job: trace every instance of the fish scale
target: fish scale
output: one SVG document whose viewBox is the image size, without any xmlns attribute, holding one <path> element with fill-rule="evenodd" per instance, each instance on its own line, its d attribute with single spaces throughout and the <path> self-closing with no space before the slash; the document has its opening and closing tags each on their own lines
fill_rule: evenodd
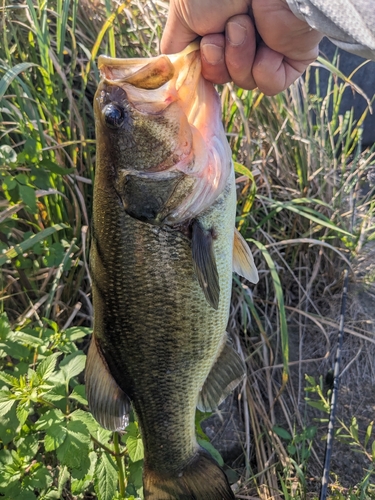
<svg viewBox="0 0 375 500">
<path fill-rule="evenodd" d="M 105 204 L 101 188 L 94 196 L 100 198 L 100 204 L 93 217 L 94 237 L 91 253 L 91 265 L 93 269 L 93 286 L 94 308 L 101 313 L 95 317 L 95 335 L 115 380 L 124 392 L 132 399 L 140 424 L 146 452 L 146 456 L 156 470 L 181 470 L 191 457 L 196 445 L 194 426 L 194 418 L 198 395 L 216 356 L 226 328 L 228 313 L 226 306 L 231 289 L 231 263 L 229 259 L 221 259 L 219 266 L 222 294 L 220 311 L 215 311 L 207 302 L 194 273 L 189 240 L 176 231 L 167 231 L 138 221 L 128 216 L 117 202 L 115 207 L 111 198 Z M 221 227 L 215 242 L 219 254 L 221 245 L 230 256 L 232 249 L 226 243 L 233 233 L 233 209 L 220 219 Z M 206 220 L 214 224 L 215 206 L 207 211 Z M 233 185 L 221 195 L 227 199 L 233 198 Z M 103 289 L 112 292 L 102 294 Z M 104 218 L 106 225 L 100 224 Z"/>
<path fill-rule="evenodd" d="M 86 390 L 89 406 L 95 418 L 107 429 L 120 430 L 126 427 L 131 403 L 137 416 L 145 450 L 143 479 L 145 500 L 233 500 L 234 496 L 224 473 L 208 453 L 197 444 L 195 433 L 195 410 L 213 411 L 245 375 L 245 364 L 231 346 L 226 333 L 231 292 L 232 270 L 256 282 L 257 275 L 249 248 L 234 226 L 236 205 L 235 184 L 230 152 L 220 119 L 220 102 L 213 86 L 201 77 L 198 44 L 193 44 L 180 54 L 142 60 L 98 59 L 102 77 L 94 101 L 97 142 L 97 159 L 94 188 L 92 236 L 90 263 L 93 287 L 94 329 L 86 364 Z"/>
</svg>

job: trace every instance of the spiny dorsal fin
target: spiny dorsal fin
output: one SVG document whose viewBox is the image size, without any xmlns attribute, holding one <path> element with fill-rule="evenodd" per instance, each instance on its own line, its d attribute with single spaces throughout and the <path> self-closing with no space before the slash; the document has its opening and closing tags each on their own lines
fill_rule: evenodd
<svg viewBox="0 0 375 500">
<path fill-rule="evenodd" d="M 241 381 L 244 377 L 246 372 L 246 366 L 238 354 L 233 348 L 231 343 L 228 338 L 225 344 L 210 372 L 200 392 L 197 407 L 201 412 L 215 411 L 220 404 Z"/>
<path fill-rule="evenodd" d="M 259 279 L 258 273 L 254 263 L 254 260 L 248 245 L 236 227 L 234 231 L 233 264 L 233 271 L 245 278 L 249 281 L 254 284 L 258 283 Z"/>
<path fill-rule="evenodd" d="M 207 300 L 214 309 L 218 309 L 220 290 L 219 279 L 214 252 L 213 243 L 213 237 L 211 231 L 204 229 L 198 221 L 194 221 L 192 225 L 192 257 L 197 278 Z"/>
<path fill-rule="evenodd" d="M 113 378 L 103 357 L 93 334 L 91 341 L 87 357 L 85 374 L 86 392 L 90 410 L 95 418 L 103 428 L 114 431 L 123 429 L 128 425 L 130 404 L 129 400 L 125 393 L 122 391 Z"/>
</svg>

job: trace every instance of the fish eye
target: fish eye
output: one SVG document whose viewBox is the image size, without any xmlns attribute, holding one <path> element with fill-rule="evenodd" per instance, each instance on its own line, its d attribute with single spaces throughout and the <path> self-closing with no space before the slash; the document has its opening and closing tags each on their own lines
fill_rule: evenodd
<svg viewBox="0 0 375 500">
<path fill-rule="evenodd" d="M 124 109 L 120 105 L 112 103 L 105 106 L 103 110 L 104 118 L 107 126 L 112 129 L 116 129 L 120 128 L 124 121 L 125 117 Z"/>
</svg>

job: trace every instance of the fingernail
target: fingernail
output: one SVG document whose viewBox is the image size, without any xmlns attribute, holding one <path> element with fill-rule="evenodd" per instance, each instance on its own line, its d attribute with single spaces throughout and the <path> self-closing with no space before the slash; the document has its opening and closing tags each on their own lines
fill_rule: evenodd
<svg viewBox="0 0 375 500">
<path fill-rule="evenodd" d="M 208 43 L 203 45 L 202 44 L 201 48 L 204 57 L 208 63 L 213 65 L 217 64 L 224 59 L 223 58 L 224 53 L 223 48 L 217 45 Z"/>
<path fill-rule="evenodd" d="M 233 45 L 240 45 L 244 42 L 247 33 L 245 28 L 241 25 L 235 22 L 229 22 L 226 27 L 226 33 L 228 41 Z"/>
</svg>

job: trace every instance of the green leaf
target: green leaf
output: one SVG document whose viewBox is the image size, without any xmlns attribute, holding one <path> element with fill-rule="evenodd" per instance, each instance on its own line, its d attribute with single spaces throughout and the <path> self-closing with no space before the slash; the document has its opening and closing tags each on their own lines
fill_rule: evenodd
<svg viewBox="0 0 375 500">
<path fill-rule="evenodd" d="M 46 430 L 48 429 L 55 424 L 57 424 L 63 421 L 65 417 L 64 416 L 63 412 L 59 409 L 52 409 L 50 410 L 49 410 L 43 415 L 39 418 L 35 425 L 36 430 Z"/>
<path fill-rule="evenodd" d="M 43 394 L 43 399 L 49 402 L 54 403 L 66 398 L 66 389 L 64 385 L 56 382 L 52 387 L 52 389 L 47 392 Z M 48 382 L 50 383 L 53 381 L 51 380 Z M 56 372 L 54 372 L 53 376 L 54 376 Z"/>
<path fill-rule="evenodd" d="M 48 159 L 44 159 L 40 162 L 40 166 L 43 167 L 43 170 L 48 170 L 54 174 L 65 175 L 72 173 L 76 171 L 76 169 L 74 168 L 66 169 L 68 168 L 63 168 L 54 162 Z"/>
<path fill-rule="evenodd" d="M 85 386 L 83 385 L 77 385 L 69 396 L 69 398 L 75 400 L 84 405 L 88 405 L 88 402 L 86 398 L 85 390 Z"/>
<path fill-rule="evenodd" d="M 125 433 L 121 440 L 125 443 L 126 443 L 129 436 L 138 437 L 140 436 L 140 433 L 138 427 L 138 423 L 136 422 L 130 422 L 126 428 L 125 429 Z"/>
<path fill-rule="evenodd" d="M 266 247 L 261 242 L 251 239 L 247 240 L 253 243 L 261 250 L 262 254 L 265 259 L 270 270 L 278 306 L 281 338 L 282 358 L 283 364 L 282 383 L 282 387 L 284 387 L 288 379 L 289 373 L 289 343 L 287 322 L 283 290 L 278 272 L 275 263 Z"/>
<path fill-rule="evenodd" d="M 40 463 L 38 463 L 36 469 L 32 471 L 32 473 L 26 476 L 23 482 L 23 487 L 33 489 L 40 491 L 46 489 L 51 486 L 53 482 L 52 471 L 48 470 L 47 467 Z M 43 494 L 43 500 L 45 497 Z"/>
<path fill-rule="evenodd" d="M 10 340 L 11 340 L 22 345 L 26 345 L 31 347 L 36 348 L 40 347 L 44 345 L 44 341 L 42 339 L 21 331 L 13 331 L 9 336 Z"/>
<path fill-rule="evenodd" d="M 315 436 L 317 431 L 317 427 L 315 426 L 310 426 L 305 429 L 304 434 L 307 440 L 312 440 Z"/>
<path fill-rule="evenodd" d="M 65 466 L 61 466 L 59 471 L 58 482 L 58 489 L 59 497 L 57 498 L 61 499 L 63 497 L 62 493 L 65 485 L 69 480 L 70 478 L 70 474 L 68 468 Z"/>
<path fill-rule="evenodd" d="M 95 468 L 94 483 L 94 487 L 98 500 L 112 500 L 115 494 L 117 487 L 117 469 L 115 465 L 111 456 L 104 452 L 98 460 Z"/>
<path fill-rule="evenodd" d="M 38 366 L 36 370 L 36 372 L 40 380 L 48 380 L 48 379 L 54 371 L 56 365 L 57 359 L 61 353 L 57 352 L 55 352 L 43 360 Z"/>
<path fill-rule="evenodd" d="M 0 380 L 1 380 L 7 384 L 14 387 L 18 387 L 19 385 L 19 379 L 9 374 L 4 372 L 0 372 Z"/>
<path fill-rule="evenodd" d="M 281 210 L 286 209 L 320 225 L 332 230 L 338 233 L 343 234 L 347 236 L 353 236 L 352 234 L 336 225 L 330 221 L 328 217 L 315 210 L 305 206 L 299 206 L 298 204 L 302 201 L 306 202 L 315 201 L 307 199 L 301 200 L 296 199 L 289 202 L 278 202 L 262 196 L 260 198 L 271 201 L 271 209 L 275 207 Z"/>
<path fill-rule="evenodd" d="M 0 339 L 2 340 L 6 340 L 6 337 L 7 339 L 9 333 L 12 331 L 10 325 L 7 315 L 4 311 L 3 313 L 0 314 Z"/>
<path fill-rule="evenodd" d="M 287 446 L 287 450 L 289 455 L 294 455 L 296 452 L 296 448 L 293 444 L 289 443 Z"/>
<path fill-rule="evenodd" d="M 6 500 L 11 500 L 18 499 L 21 492 L 21 488 L 20 473 L 16 473 L 11 475 L 7 474 L 7 478 L 4 473 L 2 478 L 0 474 L 0 492 L 3 493 Z"/>
<path fill-rule="evenodd" d="M 276 434 L 283 439 L 288 440 L 288 441 L 292 440 L 292 436 L 291 435 L 288 431 L 281 427 L 275 425 L 272 429 L 275 434 Z"/>
<path fill-rule="evenodd" d="M 37 500 L 37 498 L 33 492 L 29 490 L 22 488 L 20 492 L 17 495 L 17 500 Z"/>
<path fill-rule="evenodd" d="M 15 163 L 17 160 L 17 155 L 15 151 L 8 145 L 4 145 L 0 146 L 0 165 L 6 165 L 10 163 Z"/>
<path fill-rule="evenodd" d="M 72 378 L 80 374 L 84 370 L 86 361 L 86 355 L 81 352 L 83 351 L 77 351 L 65 357 L 60 364 L 60 368 L 63 374 L 66 381 L 67 382 Z"/>
<path fill-rule="evenodd" d="M 87 327 L 72 327 L 65 330 L 65 334 L 70 341 L 76 341 L 80 339 L 90 335 L 92 333 L 92 329 Z"/>
<path fill-rule="evenodd" d="M 351 421 L 350 430 L 351 435 L 352 435 L 356 442 L 359 442 L 358 431 L 358 423 L 356 417 L 353 417 Z"/>
<path fill-rule="evenodd" d="M 11 393 L 8 391 L 0 391 L 0 416 L 6 415 L 12 408 L 16 401 L 15 399 L 10 399 Z"/>
<path fill-rule="evenodd" d="M 142 439 L 139 437 L 129 436 L 126 441 L 127 448 L 130 459 L 134 462 L 136 462 L 144 458 L 144 449 Z"/>
<path fill-rule="evenodd" d="M 39 446 L 39 441 L 37 433 L 31 433 L 23 437 L 22 437 L 16 441 L 17 451 L 19 455 L 24 461 L 31 462 L 37 453 Z"/>
<path fill-rule="evenodd" d="M 0 81 L 0 100 L 2 99 L 9 86 L 15 78 L 17 78 L 19 74 L 34 66 L 38 66 L 34 63 L 28 63 L 24 62 L 16 65 L 8 69 Z"/>
<path fill-rule="evenodd" d="M 18 187 L 18 184 L 14 176 L 8 175 L 2 179 L 2 186 L 5 191 L 10 191 Z M 1 159 L 0 157 L 0 161 L 1 163 Z"/>
<path fill-rule="evenodd" d="M 18 187 L 20 197 L 23 202 L 28 207 L 29 207 L 32 213 L 36 213 L 37 209 L 36 200 L 36 196 L 35 189 L 29 186 L 21 184 L 19 184 Z"/>
<path fill-rule="evenodd" d="M 309 398 L 305 398 L 306 401 L 309 406 L 316 408 L 322 411 L 322 412 L 329 413 L 329 407 L 326 403 L 322 401 L 318 401 L 310 400 Z"/>
<path fill-rule="evenodd" d="M 101 444 L 108 445 L 109 442 L 112 441 L 113 437 L 113 432 L 105 429 L 98 425 L 98 427 L 96 433 L 96 438 Z"/>
<path fill-rule="evenodd" d="M 63 422 L 59 422 L 61 423 L 56 423 L 47 429 L 46 434 L 44 439 L 45 449 L 48 452 L 52 451 L 56 449 L 62 445 L 67 435 L 67 430 Z"/>
<path fill-rule="evenodd" d="M 372 420 L 368 426 L 366 430 L 365 440 L 364 443 L 364 447 L 366 448 L 372 433 L 373 425 L 374 422 Z"/>
<path fill-rule="evenodd" d="M 10 338 L 6 341 L 6 345 L 2 347 L 2 348 L 6 350 L 6 355 L 10 356 L 18 360 L 28 360 L 30 355 L 30 349 L 27 347 L 20 344 L 14 342 L 10 340 L 12 333 L 10 333 L 8 337 Z"/>
<path fill-rule="evenodd" d="M 14 258 L 28 250 L 41 241 L 45 240 L 49 236 L 60 230 L 69 228 L 66 224 L 60 223 L 62 224 L 56 224 L 41 231 L 22 242 L 9 249 L 4 254 L 0 256 L 0 267 L 4 264 L 9 260 Z"/>
<path fill-rule="evenodd" d="M 224 462 L 222 457 L 218 450 L 209 442 L 205 440 L 198 438 L 197 440 L 199 445 L 203 448 L 210 453 L 210 454 L 216 461 L 220 466 L 224 466 Z"/>
<path fill-rule="evenodd" d="M 308 448 L 303 448 L 301 451 L 301 458 L 302 462 L 306 462 L 309 458 L 311 454 L 310 449 Z"/>
<path fill-rule="evenodd" d="M 16 409 L 16 414 L 19 421 L 22 426 L 26 421 L 29 413 L 28 404 L 19 403 Z"/>
<path fill-rule="evenodd" d="M 17 434 L 17 430 L 20 424 L 16 416 L 16 408 L 14 405 L 11 410 L 6 415 L 0 416 L 0 438 L 2 445 L 6 445 L 15 439 L 15 437 Z"/>
<path fill-rule="evenodd" d="M 139 461 L 135 463 L 131 462 L 130 462 L 128 466 L 129 476 L 129 483 L 131 483 L 134 487 L 137 490 L 143 486 L 143 461 Z"/>
<path fill-rule="evenodd" d="M 90 412 L 80 409 L 78 409 L 71 413 L 70 417 L 72 420 L 76 420 L 85 424 L 90 434 L 94 436 L 96 435 L 97 431 L 97 430 L 101 428 Z M 110 432 L 112 435 L 111 431 L 107 431 Z"/>
<path fill-rule="evenodd" d="M 291 458 L 290 457 L 290 461 L 293 465 L 295 469 L 296 473 L 296 474 L 300 480 L 304 489 L 306 486 L 306 481 L 304 472 L 303 472 L 298 464 Z"/>
<path fill-rule="evenodd" d="M 88 491 L 88 487 L 91 486 L 94 476 L 95 467 L 97 462 L 98 456 L 96 450 L 89 453 L 87 460 L 87 465 L 81 469 L 72 471 L 71 480 L 71 488 L 72 494 L 77 495 L 83 494 Z"/>
<path fill-rule="evenodd" d="M 81 422 L 73 420 L 73 421 L 68 422 L 67 428 L 67 434 L 65 440 L 57 449 L 57 456 L 61 463 L 71 468 L 79 468 L 89 453 L 90 438 L 88 430 L 85 424 Z"/>
<path fill-rule="evenodd" d="M 209 439 L 203 431 L 201 427 L 201 423 L 212 415 L 212 412 L 203 412 L 197 409 L 196 411 L 195 418 L 195 427 L 196 433 L 200 438 L 204 440 L 209 441 Z"/>
</svg>

